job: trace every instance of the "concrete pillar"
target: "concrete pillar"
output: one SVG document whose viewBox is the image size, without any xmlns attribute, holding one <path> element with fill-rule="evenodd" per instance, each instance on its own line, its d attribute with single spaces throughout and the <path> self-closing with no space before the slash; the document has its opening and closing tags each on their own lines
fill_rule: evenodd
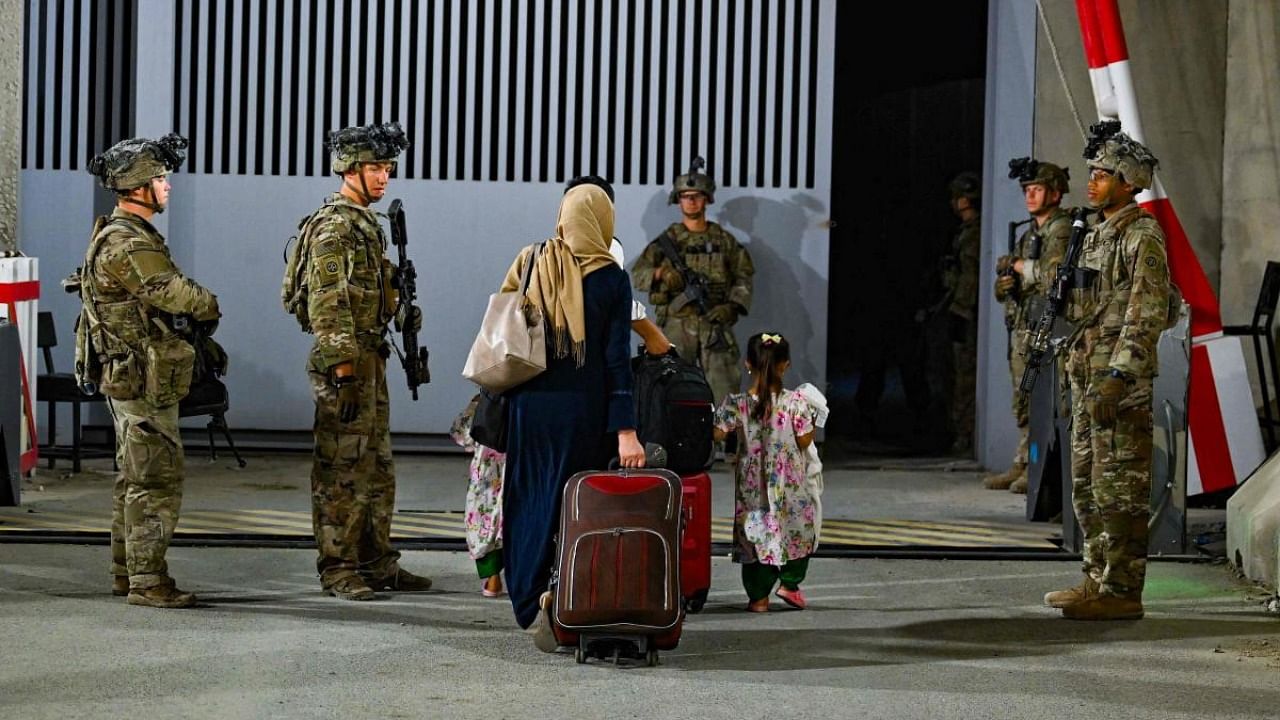
<svg viewBox="0 0 1280 720">
<path fill-rule="evenodd" d="M 1280 1 L 1234 0 L 1229 4 L 1226 72 L 1223 177 L 1222 236 L 1221 263 L 1223 275 L 1234 279 L 1221 286 L 1222 317 L 1227 324 L 1245 324 L 1251 319 L 1267 260 L 1280 260 L 1280 100 Z M 1246 346 L 1245 353 L 1256 388 L 1257 375 L 1252 348 Z"/>
<path fill-rule="evenodd" d="M 23 92 L 23 21 L 25 0 L 0 0 L 0 254 L 18 250 L 18 219 L 22 126 Z"/>
<path fill-rule="evenodd" d="M 1002 310 L 993 293 L 995 260 L 1008 251 L 1005 244 L 1007 221 L 1027 217 L 1019 185 L 1007 179 L 1007 160 L 1031 153 L 1035 114 L 1035 25 L 1036 21 L 1035 4 L 1014 0 L 990 0 L 989 11 L 985 145 L 983 179 L 982 251 L 980 258 L 978 361 L 977 382 L 978 412 L 975 446 L 978 460 L 990 469 L 1008 468 L 1019 440 L 1011 408 L 1012 391 L 1007 360 L 1007 337 Z"/>
</svg>

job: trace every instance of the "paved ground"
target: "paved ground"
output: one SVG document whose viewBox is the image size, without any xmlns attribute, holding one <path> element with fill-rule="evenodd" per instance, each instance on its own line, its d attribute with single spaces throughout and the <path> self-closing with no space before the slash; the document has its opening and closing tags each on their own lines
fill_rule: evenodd
<svg viewBox="0 0 1280 720">
<path fill-rule="evenodd" d="M 1145 621 L 1107 624 L 1072 623 L 1038 604 L 1043 591 L 1074 582 L 1074 563 L 816 560 L 810 573 L 810 610 L 744 614 L 734 565 L 717 558 L 712 600 L 702 614 L 689 618 L 683 643 L 656 668 L 575 664 L 569 655 L 543 655 L 513 626 L 506 601 L 482 599 L 468 558 L 457 553 L 412 552 L 403 559 L 406 566 L 435 576 L 439 593 L 391 596 L 363 605 L 321 597 L 307 550 L 176 548 L 170 553 L 173 574 L 206 603 L 196 610 L 164 611 L 130 607 L 107 593 L 106 548 L 95 547 L 0 544 L 0 632 L 5 648 L 0 670 L 0 717 L 329 718 L 806 718 L 1031 718 L 1036 717 L 1275 718 L 1280 704 L 1274 648 L 1280 648 L 1280 624 L 1220 566 L 1164 563 L 1153 565 Z"/>
<path fill-rule="evenodd" d="M 1280 624 L 1261 607 L 1262 594 L 1236 583 L 1223 565 L 1152 563 L 1145 621 L 1102 625 L 1071 623 L 1039 603 L 1043 592 L 1076 582 L 1075 562 L 815 560 L 810 573 L 811 609 L 748 616 L 734 564 L 716 558 L 713 592 L 706 611 L 689 619 L 683 643 L 656 667 L 577 666 L 569 655 L 544 656 L 514 627 L 507 602 L 482 599 L 471 561 L 459 552 L 409 552 L 404 565 L 437 578 L 437 593 L 389 596 L 370 604 L 343 603 L 320 595 L 311 551 L 183 547 L 170 551 L 172 573 L 205 602 L 200 610 L 162 611 L 130 607 L 108 594 L 107 548 L 99 546 L 0 544 L 0 717 L 499 718 L 992 718 L 1064 717 L 1189 718 L 1273 718 L 1280 715 Z M 828 517 L 1021 522 L 1021 497 L 980 489 L 977 468 L 915 461 L 848 465 L 828 470 L 826 504 Z M 306 455 L 251 455 L 245 471 L 224 460 L 211 464 L 196 452 L 189 458 L 186 509 L 306 509 L 308 484 Z M 404 456 L 398 460 L 400 510 L 456 510 L 462 508 L 466 459 L 461 456 Z M 109 503 L 110 463 L 95 461 L 78 477 L 43 471 L 24 488 L 24 510 L 102 513 Z M 729 514 L 731 479 L 720 465 L 715 475 L 715 513 Z"/>
<path fill-rule="evenodd" d="M 944 519 L 1022 523 L 1024 497 L 982 489 L 976 464 L 941 460 L 929 462 L 896 460 L 826 468 L 823 504 L 828 518 L 864 518 L 887 517 L 926 520 Z M 188 444 L 184 509 L 222 510 L 246 507 L 280 510 L 309 509 L 309 453 L 246 454 L 247 467 L 241 470 L 226 454 L 211 462 L 199 444 Z M 397 455 L 397 509 L 403 511 L 463 510 L 469 457 L 460 454 Z M 35 478 L 25 482 L 21 493 L 24 510 L 72 511 L 109 509 L 113 476 L 110 460 L 87 460 L 80 475 L 69 475 L 67 461 L 60 461 L 57 469 L 40 468 Z M 713 469 L 713 512 L 718 518 L 732 515 L 732 473 L 725 463 L 717 463 Z M 1050 525 L 1036 524 L 1052 533 Z"/>
</svg>

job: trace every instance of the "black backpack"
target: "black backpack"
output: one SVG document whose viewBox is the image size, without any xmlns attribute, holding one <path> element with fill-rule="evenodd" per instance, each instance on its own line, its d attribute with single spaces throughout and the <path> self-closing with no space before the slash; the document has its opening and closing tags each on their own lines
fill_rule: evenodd
<svg viewBox="0 0 1280 720">
<path fill-rule="evenodd" d="M 656 443 L 667 451 L 667 468 L 679 474 L 697 473 L 709 467 L 713 460 L 713 432 L 714 396 L 701 369 L 677 356 L 674 352 L 655 358 L 642 350 L 632 361 L 638 434 L 641 443 Z"/>
</svg>

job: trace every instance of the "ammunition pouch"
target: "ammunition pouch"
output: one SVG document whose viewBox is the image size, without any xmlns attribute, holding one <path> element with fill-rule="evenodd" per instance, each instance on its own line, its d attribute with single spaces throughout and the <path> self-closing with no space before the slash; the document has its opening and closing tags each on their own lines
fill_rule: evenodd
<svg viewBox="0 0 1280 720">
<path fill-rule="evenodd" d="M 396 315 L 399 303 L 399 287 L 396 278 L 398 271 L 397 267 L 384 257 L 382 261 L 381 284 L 381 316 L 379 324 L 384 325 Z"/>
<path fill-rule="evenodd" d="M 101 385 L 102 377 L 102 365 L 101 358 L 93 344 L 90 332 L 90 319 L 86 310 L 82 307 L 80 314 L 76 318 L 74 330 L 75 340 L 74 373 L 76 384 L 88 394 L 92 394 Z"/>
<path fill-rule="evenodd" d="M 1066 314 L 1067 320 L 1074 324 L 1078 324 L 1083 319 L 1095 313 L 1099 299 L 1099 292 L 1096 286 L 1099 275 L 1098 271 L 1090 268 L 1074 267 Z"/>
<path fill-rule="evenodd" d="M 189 393 L 195 364 L 195 348 L 188 342 L 179 336 L 171 334 L 147 344 L 144 398 L 148 403 L 158 407 L 164 407 L 175 404 Z"/>
</svg>

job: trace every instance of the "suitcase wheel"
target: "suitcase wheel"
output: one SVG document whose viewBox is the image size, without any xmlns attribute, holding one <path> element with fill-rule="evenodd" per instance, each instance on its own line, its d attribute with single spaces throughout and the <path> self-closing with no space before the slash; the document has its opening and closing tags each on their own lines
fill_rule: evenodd
<svg viewBox="0 0 1280 720">
<path fill-rule="evenodd" d="M 577 647 L 575 651 L 575 659 L 578 664 L 585 664 L 587 659 L 586 651 L 581 647 Z"/>
<path fill-rule="evenodd" d="M 708 590 L 700 590 L 691 596 L 683 599 L 684 604 L 684 608 L 687 614 L 696 614 L 702 611 L 706 602 L 708 594 Z"/>
<path fill-rule="evenodd" d="M 653 667 L 659 664 L 659 653 L 657 649 L 650 649 L 646 655 L 646 659 L 648 667 Z"/>
</svg>

